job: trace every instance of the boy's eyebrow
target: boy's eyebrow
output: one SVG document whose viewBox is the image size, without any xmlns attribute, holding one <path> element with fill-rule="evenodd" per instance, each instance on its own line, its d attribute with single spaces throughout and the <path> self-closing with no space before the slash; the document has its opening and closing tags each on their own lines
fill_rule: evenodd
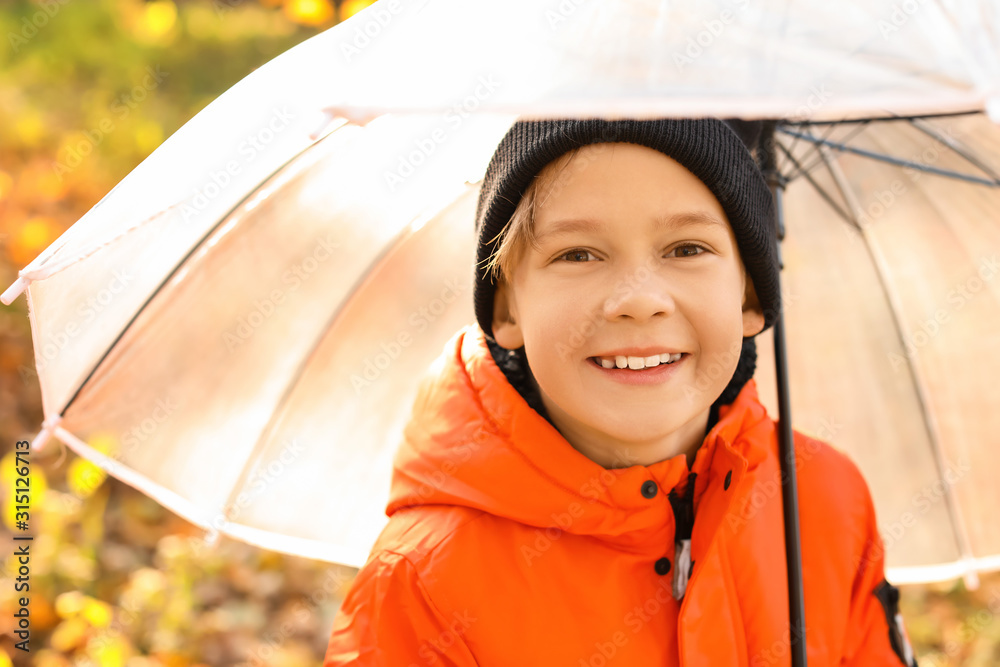
<svg viewBox="0 0 1000 667">
<path fill-rule="evenodd" d="M 676 213 L 668 216 L 660 216 L 654 220 L 654 231 L 689 225 L 703 225 L 728 227 L 727 223 L 716 216 L 709 213 L 698 211 Z M 605 224 L 595 219 L 585 218 L 560 220 L 548 224 L 546 230 L 536 235 L 536 241 L 540 242 L 546 237 L 575 232 L 602 232 Z"/>
</svg>

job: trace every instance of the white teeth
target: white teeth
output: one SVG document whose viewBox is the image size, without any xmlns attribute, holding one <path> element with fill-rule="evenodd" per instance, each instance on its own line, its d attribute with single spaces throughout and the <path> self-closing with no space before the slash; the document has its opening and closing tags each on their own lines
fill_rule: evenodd
<svg viewBox="0 0 1000 667">
<path fill-rule="evenodd" d="M 641 370 L 645 368 L 651 368 L 662 364 L 666 364 L 675 362 L 681 358 L 682 353 L 664 353 L 659 355 L 652 355 L 648 357 L 630 356 L 617 355 L 613 359 L 609 358 L 597 357 L 596 358 L 602 367 L 608 369 L 616 368 L 621 369 L 628 368 L 634 370 Z"/>
</svg>

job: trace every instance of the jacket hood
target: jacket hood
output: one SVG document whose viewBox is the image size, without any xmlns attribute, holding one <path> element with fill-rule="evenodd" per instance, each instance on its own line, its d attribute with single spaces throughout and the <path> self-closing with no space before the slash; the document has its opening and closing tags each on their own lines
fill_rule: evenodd
<svg viewBox="0 0 1000 667">
<path fill-rule="evenodd" d="M 684 453 L 648 466 L 636 465 L 606 469 L 582 455 L 512 387 L 490 354 L 482 329 L 477 324 L 465 326 L 450 339 L 421 382 L 403 440 L 395 456 L 387 515 L 414 506 L 447 505 L 471 508 L 539 528 L 555 527 L 574 533 L 637 547 L 644 542 L 662 543 L 672 522 L 662 503 L 651 503 L 638 491 L 650 478 L 663 490 L 685 491 L 689 472 L 698 472 L 693 493 L 694 511 L 708 487 L 736 482 L 765 459 L 771 435 L 759 433 L 774 426 L 758 399 L 755 380 L 749 379 L 733 403 L 720 406 L 718 423 L 709 431 L 689 470 Z"/>
</svg>

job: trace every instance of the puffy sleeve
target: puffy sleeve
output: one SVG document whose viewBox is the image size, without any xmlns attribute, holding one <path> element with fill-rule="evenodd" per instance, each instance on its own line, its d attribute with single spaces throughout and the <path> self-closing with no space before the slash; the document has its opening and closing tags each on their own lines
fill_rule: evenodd
<svg viewBox="0 0 1000 667">
<path fill-rule="evenodd" d="M 865 666 L 918 667 L 898 607 L 899 591 L 886 580 L 884 572 L 884 545 L 878 532 L 875 510 L 867 484 L 861 478 L 866 504 L 866 538 L 853 583 L 845 650 L 841 663 L 843 667 L 860 667 Z"/>
<path fill-rule="evenodd" d="M 454 613 L 447 616 L 435 606 L 412 563 L 403 555 L 382 550 L 371 557 L 356 577 L 336 616 L 322 667 L 345 665 L 391 667 L 431 664 L 453 667 L 471 667 L 477 664 L 463 637 L 469 625 L 476 620 L 467 614 Z"/>
</svg>

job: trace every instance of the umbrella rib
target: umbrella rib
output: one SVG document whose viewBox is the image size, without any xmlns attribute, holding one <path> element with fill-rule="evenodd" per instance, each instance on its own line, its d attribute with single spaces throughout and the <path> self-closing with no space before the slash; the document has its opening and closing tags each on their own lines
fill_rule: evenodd
<svg viewBox="0 0 1000 667">
<path fill-rule="evenodd" d="M 938 424 L 932 412 L 927 383 L 913 353 L 907 344 L 903 329 L 901 300 L 888 280 L 887 262 L 865 225 L 861 225 L 857 212 L 861 209 L 841 169 L 831 157 L 827 148 L 820 146 L 819 150 L 828 169 L 844 199 L 848 204 L 854 218 L 854 225 L 859 231 L 873 263 L 882 289 L 886 297 L 899 341 L 906 355 L 907 363 L 914 381 L 917 399 L 921 410 L 939 477 L 944 481 L 945 499 L 961 559 L 970 562 L 975 560 L 968 531 L 960 512 L 954 491 L 945 474 L 947 468 L 942 449 Z M 969 589 L 978 588 L 978 577 L 975 571 L 966 569 L 965 582 Z"/>
<path fill-rule="evenodd" d="M 320 141 L 316 141 L 289 158 L 264 178 L 242 198 L 231 206 L 229 210 L 207 229 L 201 237 L 176 264 L 138 308 L 93 366 L 85 378 L 81 381 L 73 394 L 56 414 L 64 415 L 98 371 L 114 349 L 147 308 L 151 304 L 170 281 L 203 246 L 208 239 L 228 220 L 231 215 L 259 192 L 268 183 L 307 152 L 317 146 Z M 329 133 L 328 137 L 343 126 L 342 124 Z"/>
<path fill-rule="evenodd" d="M 969 174 L 940 168 L 875 152 L 846 145 L 841 143 L 802 134 L 802 138 L 815 144 L 830 147 L 839 151 L 852 153 L 898 166 L 907 167 L 926 172 L 993 187 L 1000 187 L 1000 181 L 987 179 Z M 780 131 L 791 136 L 796 136 L 800 134 L 780 127 Z"/>
<path fill-rule="evenodd" d="M 866 128 L 869 122 L 868 120 L 864 120 L 849 132 L 841 141 L 841 143 L 845 143 L 855 137 Z M 823 163 L 823 158 L 816 149 L 817 157 L 811 164 L 806 167 L 806 170 L 811 171 L 818 165 Z M 825 140 L 828 139 L 832 131 L 827 133 L 821 138 Z M 807 134 L 808 137 L 815 138 L 812 134 Z M 818 145 L 814 143 L 813 146 L 815 147 Z M 831 125 L 832 129 L 836 125 Z"/>
<path fill-rule="evenodd" d="M 808 139 L 813 150 L 818 153 L 816 138 L 810 133 L 804 132 L 799 136 L 795 136 L 796 140 L 803 139 Z M 831 124 L 822 137 L 821 140 L 827 140 L 836 128 L 836 124 Z M 816 166 L 822 162 L 821 158 L 816 158 L 811 164 L 804 168 L 804 171 L 811 172 Z"/>
<path fill-rule="evenodd" d="M 993 179 L 995 184 L 1000 185 L 1000 175 L 993 171 L 990 166 L 969 150 L 967 146 L 956 140 L 946 135 L 920 119 L 915 119 L 910 122 L 916 128 L 935 139 L 943 143 L 968 162 L 979 169 Z"/>
<path fill-rule="evenodd" d="M 348 296 L 332 313 L 308 353 L 304 355 L 273 410 L 267 423 L 261 431 L 243 468 L 223 506 L 227 512 L 226 520 L 229 521 L 228 511 L 238 496 L 239 489 L 246 481 L 253 468 L 263 455 L 264 445 L 275 429 L 284 408 L 309 365 L 310 361 L 320 348 L 326 334 L 360 291 L 364 284 L 369 281 L 383 263 L 399 246 L 402 241 L 417 231 L 428 221 L 436 215 L 459 200 L 469 189 L 477 186 L 466 181 L 460 188 L 441 202 L 431 205 L 422 213 L 415 216 L 399 230 L 390 242 L 373 258 L 348 291 Z"/>
<path fill-rule="evenodd" d="M 815 136 L 810 133 L 804 133 L 799 135 L 793 135 L 795 139 L 791 148 L 801 139 L 808 139 L 814 151 L 818 154 L 818 144 Z M 822 156 L 818 156 L 808 165 L 803 167 L 797 162 L 796 165 L 803 174 L 810 172 L 817 166 L 823 162 Z M 843 141 L 848 141 L 856 136 L 867 127 L 868 120 L 863 120 L 858 127 L 854 128 Z M 830 127 L 823 136 L 821 140 L 827 140 L 837 126 L 831 123 Z M 794 173 L 789 177 L 789 181 L 797 176 Z M 808 156 L 808 150 L 803 157 L 804 158 Z"/>
<path fill-rule="evenodd" d="M 801 173 L 831 207 L 847 222 L 857 228 L 857 222 L 854 217 L 842 208 L 833 198 L 830 194 L 826 192 L 809 172 L 802 170 L 801 166 L 797 159 L 779 142 L 777 145 L 800 171 Z"/>
<path fill-rule="evenodd" d="M 805 172 L 810 171 L 812 167 L 804 168 L 798 161 L 793 158 L 795 149 L 802 136 L 795 136 L 793 142 L 787 149 L 772 135 L 774 142 L 783 149 L 783 154 L 787 156 L 792 162 L 799 172 L 805 174 Z M 798 176 L 793 172 L 785 177 L 786 184 Z M 807 148 L 803 159 L 808 155 L 809 149 Z M 800 131 L 802 128 L 802 123 L 798 124 Z"/>
<path fill-rule="evenodd" d="M 781 174 L 786 184 L 786 185 L 800 175 L 806 175 L 808 169 L 804 168 L 800 162 L 794 158 L 794 150 L 802 136 L 795 136 L 791 145 L 787 147 L 778 140 L 777 137 L 773 137 L 774 143 L 782 150 L 782 154 L 793 164 L 796 169 L 791 171 L 787 175 Z M 807 147 L 804 158 L 808 155 L 809 150 Z"/>
<path fill-rule="evenodd" d="M 866 117 L 837 120 L 808 120 L 799 122 L 799 125 L 835 125 L 859 123 L 866 123 L 872 121 L 896 121 L 920 119 L 935 118 L 947 118 L 960 116 L 973 115 L 982 113 L 982 109 L 974 109 L 965 111 L 934 114 L 899 115 L 876 117 Z"/>
<path fill-rule="evenodd" d="M 790 162 L 797 167 L 797 165 L 791 158 L 795 148 L 799 142 L 799 138 L 794 138 L 790 146 L 785 148 L 772 133 L 770 139 L 776 145 L 782 148 L 782 157 L 785 157 L 784 162 L 776 166 L 776 170 L 783 180 L 786 185 L 794 179 L 794 173 L 789 168 L 787 176 L 782 168 L 787 168 Z"/>
</svg>

